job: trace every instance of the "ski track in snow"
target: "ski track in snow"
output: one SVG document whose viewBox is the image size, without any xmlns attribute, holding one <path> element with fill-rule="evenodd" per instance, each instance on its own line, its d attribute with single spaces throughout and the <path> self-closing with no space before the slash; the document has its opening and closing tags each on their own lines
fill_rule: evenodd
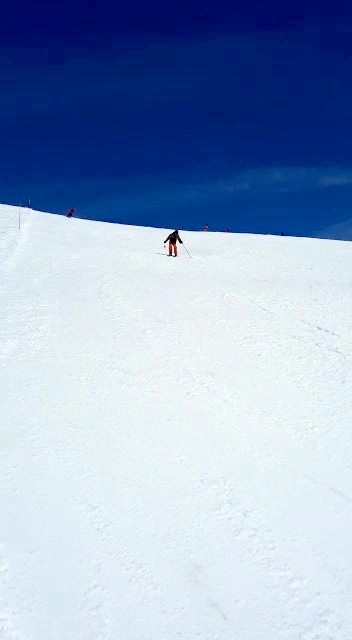
<svg viewBox="0 0 352 640">
<path fill-rule="evenodd" d="M 159 254 L 165 231 L 90 222 L 34 212 L 24 213 L 21 232 L 13 225 L 16 208 L 0 206 L 1 291 L 0 406 L 0 640 L 166 640 L 351 640 L 352 636 L 352 445 L 352 381 L 351 282 L 352 252 L 350 243 L 281 237 L 185 233 L 181 234 L 192 254 L 191 261 L 181 248 L 178 260 L 164 260 Z"/>
</svg>

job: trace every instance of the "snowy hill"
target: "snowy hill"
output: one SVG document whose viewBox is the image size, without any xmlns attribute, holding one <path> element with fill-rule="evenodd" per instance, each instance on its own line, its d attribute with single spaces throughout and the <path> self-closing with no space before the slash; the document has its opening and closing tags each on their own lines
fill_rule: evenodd
<svg viewBox="0 0 352 640">
<path fill-rule="evenodd" d="M 18 230 L 17 208 L 0 207 L 0 336 L 0 639 L 10 640 L 352 640 L 352 330 L 352 244 L 334 241 L 224 234 L 181 233 L 192 259 L 181 249 L 178 259 L 165 257 L 164 231 L 91 222 L 22 210 L 22 230 Z"/>
</svg>

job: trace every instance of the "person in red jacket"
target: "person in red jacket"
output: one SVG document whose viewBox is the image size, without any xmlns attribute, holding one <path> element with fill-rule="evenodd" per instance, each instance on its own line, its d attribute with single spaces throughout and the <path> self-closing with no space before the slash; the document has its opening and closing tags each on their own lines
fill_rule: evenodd
<svg viewBox="0 0 352 640">
<path fill-rule="evenodd" d="M 168 241 L 169 243 L 169 256 L 175 255 L 173 257 L 177 257 L 178 252 L 177 251 L 177 241 L 183 244 L 183 243 L 179 235 L 179 234 L 178 230 L 176 230 L 170 234 L 164 242 L 164 246 Z"/>
<path fill-rule="evenodd" d="M 68 213 L 66 217 L 70 218 L 74 216 L 75 212 L 74 208 L 71 208 Z"/>
</svg>

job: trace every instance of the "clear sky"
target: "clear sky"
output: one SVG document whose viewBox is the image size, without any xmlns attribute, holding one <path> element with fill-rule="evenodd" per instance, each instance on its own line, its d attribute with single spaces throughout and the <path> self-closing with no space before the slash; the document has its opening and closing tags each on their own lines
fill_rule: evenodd
<svg viewBox="0 0 352 640">
<path fill-rule="evenodd" d="M 33 207 L 61 213 L 74 206 L 79 216 L 134 224 L 199 229 L 207 222 L 211 229 L 221 230 L 229 226 L 235 231 L 305 235 L 334 235 L 352 238 L 352 5 L 325 4 L 275 1 L 203 2 L 179 0 L 177 4 L 140 2 L 89 3 L 61 1 L 19 2 L 3 7 L 0 25 L 0 70 L 1 202 L 17 203 L 31 197 Z"/>
</svg>

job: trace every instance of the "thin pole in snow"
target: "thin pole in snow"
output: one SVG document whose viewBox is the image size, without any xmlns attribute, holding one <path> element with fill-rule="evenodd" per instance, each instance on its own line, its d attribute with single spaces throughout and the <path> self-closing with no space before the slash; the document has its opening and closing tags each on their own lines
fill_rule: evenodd
<svg viewBox="0 0 352 640">
<path fill-rule="evenodd" d="M 183 244 L 184 248 L 186 251 L 189 257 L 190 259 L 191 257 L 191 256 L 184 243 Z"/>
</svg>

